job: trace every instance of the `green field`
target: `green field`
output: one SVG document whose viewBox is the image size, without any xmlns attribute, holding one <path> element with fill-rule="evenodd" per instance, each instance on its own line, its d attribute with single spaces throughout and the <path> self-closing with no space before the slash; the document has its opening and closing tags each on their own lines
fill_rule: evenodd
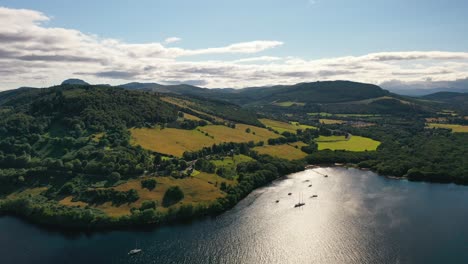
<svg viewBox="0 0 468 264">
<path fill-rule="evenodd" d="M 295 105 L 299 106 L 303 106 L 306 104 L 301 102 L 283 101 L 285 102 L 275 102 L 272 104 L 279 106 L 285 107 L 289 107 Z"/>
<path fill-rule="evenodd" d="M 327 149 L 334 150 L 360 151 L 371 151 L 376 150 L 381 143 L 372 139 L 359 136 L 353 136 L 348 140 L 346 140 L 345 136 L 321 136 L 316 139 L 318 146 L 318 150 L 323 150 Z"/>
<path fill-rule="evenodd" d="M 311 116 L 328 117 L 336 116 L 337 117 L 359 117 L 363 118 L 368 117 L 378 117 L 382 115 L 376 114 L 350 114 L 352 113 L 346 114 L 335 114 L 323 112 L 314 112 L 312 113 L 306 113 Z"/>
<path fill-rule="evenodd" d="M 323 124 L 341 124 L 345 122 L 346 121 L 341 120 L 331 119 L 319 119 L 319 122 Z"/>
<path fill-rule="evenodd" d="M 134 145 L 139 145 L 146 149 L 165 154 L 177 156 L 181 157 L 185 151 L 195 151 L 210 146 L 224 142 L 245 142 L 252 141 L 257 142 L 262 141 L 266 141 L 270 138 L 277 138 L 281 136 L 266 129 L 242 124 L 237 124 L 235 129 L 220 125 L 209 125 L 192 130 L 187 130 L 171 128 L 162 129 L 158 127 L 154 128 L 134 128 L 130 129 L 132 137 L 131 142 Z M 250 128 L 251 132 L 246 134 L 246 128 Z"/>
<path fill-rule="evenodd" d="M 220 167 L 235 169 L 237 165 L 237 164 L 245 162 L 253 161 L 254 160 L 250 157 L 245 155 L 240 154 L 242 155 L 235 155 L 232 157 L 225 157 L 221 160 L 212 160 L 212 161 L 215 165 L 218 168 L 222 168 Z"/>
<path fill-rule="evenodd" d="M 448 124 L 429 123 L 427 124 L 429 128 L 440 128 L 451 129 L 453 133 L 468 133 L 468 125 Z"/>
<path fill-rule="evenodd" d="M 304 130 L 308 128 L 311 129 L 315 129 L 317 128 L 312 126 L 306 125 L 302 125 L 297 122 L 293 122 L 289 123 L 270 119 L 259 119 L 261 123 L 270 128 L 278 132 L 279 133 L 288 132 L 292 133 L 296 133 L 298 129 L 302 129 Z"/>
<path fill-rule="evenodd" d="M 265 154 L 280 158 L 291 160 L 301 159 L 307 156 L 308 155 L 299 149 L 301 148 L 294 148 L 296 147 L 289 145 L 286 144 L 282 145 L 268 145 L 257 147 L 256 146 L 253 150 L 257 151 L 260 154 Z"/>
<path fill-rule="evenodd" d="M 99 205 L 89 205 L 83 202 L 76 202 L 72 201 L 73 196 L 67 196 L 60 201 L 60 204 L 71 206 L 89 206 L 101 210 L 107 214 L 107 215 L 117 217 L 130 214 L 130 209 L 133 207 L 140 207 L 144 201 L 155 201 L 160 205 L 161 205 L 163 197 L 167 189 L 172 186 L 179 186 L 184 193 L 184 199 L 174 206 L 186 204 L 208 203 L 213 201 L 217 198 L 222 197 L 226 195 L 220 190 L 218 185 L 225 181 L 228 184 L 234 184 L 236 182 L 219 177 L 218 175 L 201 172 L 195 176 L 181 179 L 176 179 L 172 177 L 157 177 L 153 178 L 157 181 L 156 189 L 150 190 L 141 187 L 141 182 L 142 178 L 130 180 L 113 188 L 118 191 L 127 191 L 134 188 L 138 193 L 140 198 L 135 202 L 118 206 L 114 206 L 110 201 Z M 165 211 L 164 207 L 159 206 L 158 210 Z"/>
</svg>

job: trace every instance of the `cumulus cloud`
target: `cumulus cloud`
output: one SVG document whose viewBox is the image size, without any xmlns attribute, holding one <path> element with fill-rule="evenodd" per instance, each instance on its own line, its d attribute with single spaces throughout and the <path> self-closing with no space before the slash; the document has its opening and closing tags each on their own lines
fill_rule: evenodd
<svg viewBox="0 0 468 264">
<path fill-rule="evenodd" d="M 168 38 L 167 38 L 163 41 L 167 44 L 173 43 L 181 41 L 181 38 L 177 37 L 170 37 Z"/>
<path fill-rule="evenodd" d="M 175 37 L 168 38 L 162 43 L 127 43 L 121 40 L 103 38 L 71 29 L 46 26 L 50 19 L 47 15 L 33 10 L 0 8 L 0 89 L 15 88 L 21 86 L 47 86 L 58 83 L 67 78 L 76 77 L 82 78 L 92 83 L 104 83 L 117 84 L 127 81 L 148 81 L 170 83 L 188 82 L 208 87 L 233 87 L 260 86 L 272 84 L 289 84 L 307 81 L 345 79 L 380 84 L 395 80 L 406 83 L 451 81 L 466 78 L 468 74 L 468 52 L 420 51 L 371 53 L 360 56 L 350 56 L 309 60 L 297 57 L 264 56 L 261 52 L 283 46 L 283 42 L 276 40 L 257 40 L 196 49 L 189 49 L 165 45 L 177 43 L 180 39 Z M 230 57 L 235 59 L 212 59 L 218 57 L 223 58 Z M 210 59 L 204 59 L 208 55 Z"/>
</svg>

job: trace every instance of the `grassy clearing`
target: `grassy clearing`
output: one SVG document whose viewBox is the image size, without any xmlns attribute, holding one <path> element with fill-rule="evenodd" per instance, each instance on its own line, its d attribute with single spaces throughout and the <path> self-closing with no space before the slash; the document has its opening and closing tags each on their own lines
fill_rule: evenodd
<svg viewBox="0 0 468 264">
<path fill-rule="evenodd" d="M 361 118 L 372 117 L 379 117 L 382 115 L 376 114 L 350 114 L 352 113 L 346 114 L 334 114 L 323 112 L 316 112 L 312 113 L 306 113 L 311 116 L 328 117 L 336 116 L 337 117 L 357 117 Z"/>
<path fill-rule="evenodd" d="M 163 197 L 167 189 L 172 186 L 179 186 L 184 193 L 184 199 L 174 206 L 178 206 L 186 204 L 208 203 L 226 195 L 219 189 L 219 185 L 223 182 L 233 185 L 236 182 L 219 177 L 215 174 L 210 174 L 202 172 L 195 176 L 182 179 L 177 179 L 170 177 L 152 177 L 157 181 L 156 188 L 152 190 L 149 190 L 141 187 L 141 180 L 146 178 L 133 179 L 113 188 L 119 191 L 127 191 L 134 188 L 138 193 L 140 198 L 136 202 L 119 206 L 113 206 L 111 202 L 107 202 L 99 205 L 89 205 L 92 207 L 101 210 L 110 216 L 117 217 L 125 215 L 129 215 L 132 207 L 140 207 L 144 201 L 148 200 L 153 201 L 157 201 L 158 206 L 157 210 L 164 211 L 168 209 L 161 206 Z M 60 203 L 67 206 L 79 206 L 83 207 L 89 204 L 82 202 L 72 202 L 72 196 L 68 196 L 61 200 Z"/>
<path fill-rule="evenodd" d="M 212 161 L 218 169 L 219 168 L 223 167 L 226 168 L 232 168 L 230 169 L 236 168 L 237 164 L 245 162 L 248 162 L 254 160 L 248 156 L 247 156 L 240 154 L 242 155 L 235 155 L 232 157 L 225 157 L 221 160 L 214 160 Z"/>
<path fill-rule="evenodd" d="M 48 189 L 47 187 L 34 187 L 36 188 L 31 188 L 21 189 L 8 195 L 6 198 L 9 199 L 14 199 L 27 196 L 35 196 L 40 194 Z"/>
<path fill-rule="evenodd" d="M 273 104 L 277 106 L 288 107 L 295 105 L 299 106 L 303 106 L 306 104 L 301 102 L 283 101 L 285 102 L 274 102 Z"/>
<path fill-rule="evenodd" d="M 384 100 L 396 100 L 403 104 L 407 104 L 407 105 L 411 104 L 410 102 L 393 97 L 389 96 L 383 96 L 381 97 L 373 98 L 357 101 L 349 102 L 347 103 L 354 104 L 369 104 L 377 101 Z"/>
<path fill-rule="evenodd" d="M 193 151 L 224 142 L 242 142 L 255 141 L 253 142 L 265 141 L 271 138 L 276 138 L 281 136 L 266 129 L 242 124 L 237 124 L 235 129 L 220 125 L 209 125 L 197 128 L 201 131 L 195 130 L 187 130 L 171 128 L 159 129 L 161 128 L 138 128 L 130 129 L 132 136 L 131 144 L 139 145 L 146 149 L 149 149 L 161 153 L 182 157 L 183 152 L 188 151 Z M 245 132 L 247 128 L 250 128 L 250 133 Z M 205 136 L 206 132 L 210 136 Z"/>
<path fill-rule="evenodd" d="M 448 124 L 429 123 L 427 124 L 429 128 L 440 128 L 451 129 L 453 133 L 468 133 L 468 125 Z"/>
<path fill-rule="evenodd" d="M 184 120 L 185 119 L 189 120 L 193 120 L 197 121 L 201 120 L 200 118 L 193 115 L 187 113 L 183 113 Z"/>
<path fill-rule="evenodd" d="M 317 129 L 317 127 L 312 126 L 308 125 L 304 125 L 299 123 L 300 122 L 289 122 L 293 125 L 299 129 L 304 129 L 302 130 L 309 129 Z"/>
<path fill-rule="evenodd" d="M 222 122 L 226 121 L 225 120 L 219 117 L 200 111 L 193 108 L 193 107 L 197 106 L 194 103 L 183 99 L 170 97 L 164 97 L 164 96 L 160 99 L 167 102 L 178 106 L 181 107 L 187 108 L 195 112 L 196 113 L 211 117 L 212 118 L 217 121 Z"/>
<path fill-rule="evenodd" d="M 98 133 L 91 135 L 91 139 L 96 142 L 99 142 L 100 140 L 105 134 L 104 132 L 100 132 L 102 133 Z"/>
<path fill-rule="evenodd" d="M 296 147 L 296 145 L 299 149 L 304 146 L 305 146 L 309 145 L 301 141 L 299 141 L 297 142 L 287 143 L 290 145 L 294 147 Z"/>
<path fill-rule="evenodd" d="M 331 119 L 319 119 L 319 122 L 323 124 L 341 124 L 345 122 L 346 121 L 341 120 Z"/>
<path fill-rule="evenodd" d="M 299 129 L 303 129 L 303 130 L 308 128 L 311 129 L 315 129 L 317 128 L 312 126 L 306 125 L 302 125 L 297 122 L 293 122 L 289 123 L 270 119 L 259 119 L 260 122 L 266 126 L 278 132 L 278 133 L 282 133 L 286 131 L 291 133 L 295 133 Z"/>
<path fill-rule="evenodd" d="M 301 151 L 300 148 L 296 148 L 293 146 L 286 144 L 282 145 L 268 145 L 257 147 L 256 146 L 253 150 L 257 151 L 260 154 L 265 154 L 280 158 L 291 160 L 301 159 L 307 156 L 307 154 Z"/>
<path fill-rule="evenodd" d="M 316 139 L 318 146 L 318 150 L 322 150 L 326 149 L 335 150 L 359 151 L 375 151 L 380 144 L 380 142 L 369 138 L 358 136 L 353 136 L 348 140 L 343 136 L 321 136 Z"/>
</svg>

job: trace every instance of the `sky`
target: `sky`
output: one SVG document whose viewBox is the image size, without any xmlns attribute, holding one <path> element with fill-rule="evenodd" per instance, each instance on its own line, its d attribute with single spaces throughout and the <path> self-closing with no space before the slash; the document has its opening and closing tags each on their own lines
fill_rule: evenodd
<svg viewBox="0 0 468 264">
<path fill-rule="evenodd" d="M 214 1 L 210 0 L 137 0 L 133 1 L 45 0 L 0 0 L 0 91 L 22 86 L 45 87 L 57 84 L 68 78 L 78 78 L 94 83 L 120 84 L 135 81 L 169 84 L 186 83 L 212 88 L 260 86 L 326 80 L 350 80 L 390 86 L 433 88 L 440 84 L 463 83 L 468 77 L 468 1 L 452 0 L 263 0 Z"/>
</svg>

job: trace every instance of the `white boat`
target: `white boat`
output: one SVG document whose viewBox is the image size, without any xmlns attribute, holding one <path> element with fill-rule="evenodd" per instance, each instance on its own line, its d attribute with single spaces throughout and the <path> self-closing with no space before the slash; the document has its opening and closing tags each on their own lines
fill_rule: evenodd
<svg viewBox="0 0 468 264">
<path fill-rule="evenodd" d="M 139 253 L 142 252 L 142 249 L 133 249 L 129 251 L 128 254 L 129 255 L 134 255 Z"/>
<path fill-rule="evenodd" d="M 135 241 L 135 249 L 130 250 L 128 253 L 128 255 L 134 255 L 138 254 L 142 252 L 142 249 L 141 249 L 137 247 L 137 243 Z"/>
</svg>

